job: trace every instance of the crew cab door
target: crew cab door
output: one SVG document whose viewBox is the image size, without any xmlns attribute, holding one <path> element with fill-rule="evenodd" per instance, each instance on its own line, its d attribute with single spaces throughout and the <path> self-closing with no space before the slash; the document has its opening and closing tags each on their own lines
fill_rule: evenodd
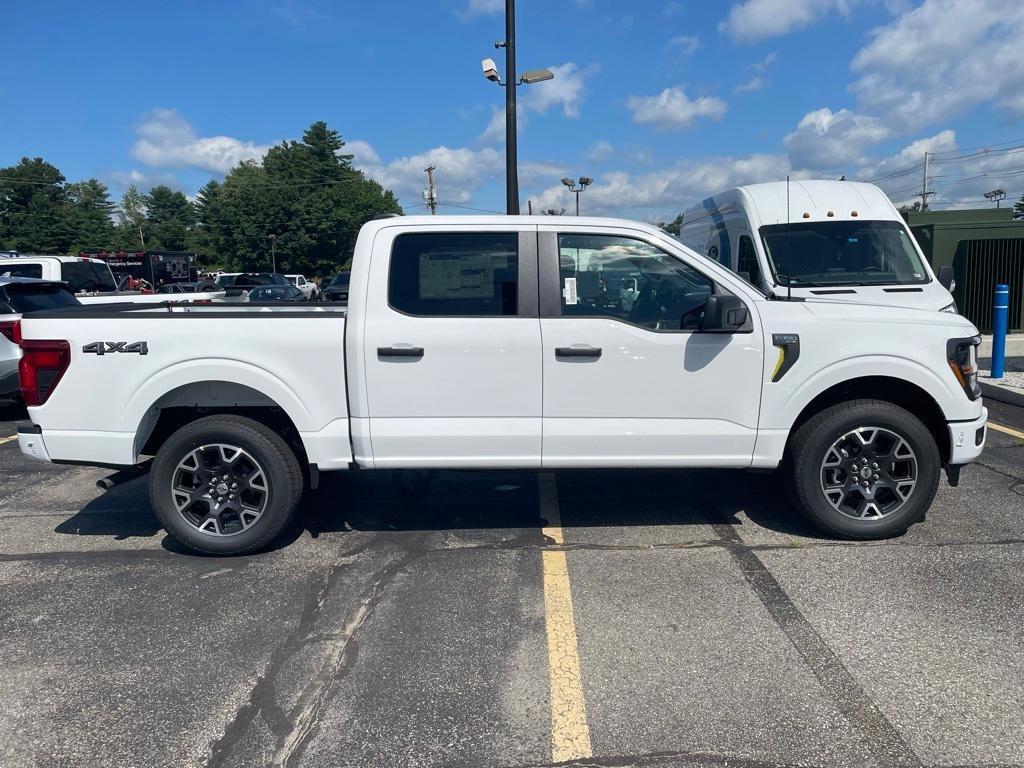
<svg viewBox="0 0 1024 768">
<path fill-rule="evenodd" d="M 754 448 L 762 385 L 763 338 L 756 311 L 748 304 L 749 326 L 744 333 L 700 333 L 702 309 L 710 294 L 727 292 L 701 270 L 701 260 L 673 249 L 648 234 L 627 228 L 596 233 L 570 225 L 540 227 L 540 307 L 543 344 L 543 466 L 749 466 Z M 619 291 L 605 290 L 615 273 L 636 276 L 640 294 L 627 302 Z"/>
<path fill-rule="evenodd" d="M 376 234 L 366 290 L 362 363 L 368 412 L 368 435 L 374 467 L 459 467 L 482 466 L 539 467 L 541 454 L 541 347 L 536 288 L 536 228 L 519 226 L 427 225 L 384 228 Z M 361 298 L 353 295 L 349 309 L 358 308 Z M 359 425 L 353 425 L 354 437 L 359 438 Z"/>
</svg>

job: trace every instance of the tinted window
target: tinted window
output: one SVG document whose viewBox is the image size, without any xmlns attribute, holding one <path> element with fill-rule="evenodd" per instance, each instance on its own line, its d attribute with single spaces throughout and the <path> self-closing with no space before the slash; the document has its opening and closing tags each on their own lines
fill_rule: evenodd
<svg viewBox="0 0 1024 768">
<path fill-rule="evenodd" d="M 389 272 L 389 302 L 393 308 L 409 314 L 432 316 L 514 316 L 517 312 L 518 235 L 514 233 L 423 233 L 400 235 L 394 241 Z"/>
<path fill-rule="evenodd" d="M 78 301 L 69 290 L 60 285 L 22 285 L 10 284 L 3 289 L 6 293 L 6 303 L 17 313 L 25 313 L 40 310 L 51 309 L 79 305 Z"/>
<path fill-rule="evenodd" d="M 97 262 L 84 261 L 82 262 L 66 262 L 61 264 L 61 276 L 73 293 L 111 291 L 117 290 L 109 268 L 106 264 Z"/>
<path fill-rule="evenodd" d="M 600 235 L 559 235 L 559 242 L 563 316 L 608 316 L 655 330 L 696 329 L 704 305 L 712 291 L 712 281 L 676 258 L 653 246 L 635 239 Z"/>
<path fill-rule="evenodd" d="M 350 282 L 350 272 L 342 272 L 335 276 L 331 284 L 339 286 L 348 286 Z"/>
<path fill-rule="evenodd" d="M 43 278 L 41 264 L 22 264 L 24 265 L 8 266 L 7 265 L 0 267 L 0 274 L 5 274 L 16 277 Z"/>
<path fill-rule="evenodd" d="M 746 235 L 742 235 L 739 240 L 737 273 L 746 273 L 748 281 L 759 288 L 762 284 L 761 271 L 758 263 L 755 249 L 751 237 Z"/>
</svg>

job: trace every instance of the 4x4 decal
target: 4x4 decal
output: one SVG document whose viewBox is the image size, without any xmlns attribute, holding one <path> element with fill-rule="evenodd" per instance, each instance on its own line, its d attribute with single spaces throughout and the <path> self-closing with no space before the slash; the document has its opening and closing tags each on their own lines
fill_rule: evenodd
<svg viewBox="0 0 1024 768">
<path fill-rule="evenodd" d="M 148 343 L 144 341 L 128 343 L 129 342 L 105 342 L 97 341 L 83 346 L 82 352 L 100 355 L 115 353 L 131 353 L 143 355 L 148 355 Z"/>
</svg>

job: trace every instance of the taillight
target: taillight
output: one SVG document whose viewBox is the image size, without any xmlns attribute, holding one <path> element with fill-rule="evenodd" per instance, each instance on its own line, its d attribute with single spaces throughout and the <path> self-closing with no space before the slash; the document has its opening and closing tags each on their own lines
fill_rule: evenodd
<svg viewBox="0 0 1024 768">
<path fill-rule="evenodd" d="M 22 355 L 19 366 L 20 387 L 26 406 L 39 406 L 45 403 L 50 395 L 56 387 L 70 364 L 71 354 L 69 342 L 62 340 L 30 340 L 21 341 Z"/>
<path fill-rule="evenodd" d="M 0 321 L 0 334 L 16 345 L 21 343 L 21 334 L 20 321 L 17 320 L 13 321 Z"/>
</svg>

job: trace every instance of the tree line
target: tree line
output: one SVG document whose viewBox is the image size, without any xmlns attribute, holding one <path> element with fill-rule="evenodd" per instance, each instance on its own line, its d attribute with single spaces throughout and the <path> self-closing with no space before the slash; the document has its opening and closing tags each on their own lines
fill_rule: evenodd
<svg viewBox="0 0 1024 768">
<path fill-rule="evenodd" d="M 60 254 L 106 251 L 185 250 L 198 251 L 205 266 L 229 271 L 270 270 L 272 250 L 279 270 L 326 276 L 350 260 L 359 227 L 376 215 L 402 212 L 395 195 L 353 167 L 340 134 L 321 121 L 311 124 L 300 141 L 286 141 L 272 147 L 260 162 L 248 161 L 235 166 L 222 181 L 212 180 L 203 186 L 193 200 L 162 184 L 143 193 L 133 184 L 116 204 L 105 184 L 95 179 L 69 183 L 59 169 L 41 158 L 24 158 L 12 167 L 0 168 L 0 250 Z"/>
</svg>

